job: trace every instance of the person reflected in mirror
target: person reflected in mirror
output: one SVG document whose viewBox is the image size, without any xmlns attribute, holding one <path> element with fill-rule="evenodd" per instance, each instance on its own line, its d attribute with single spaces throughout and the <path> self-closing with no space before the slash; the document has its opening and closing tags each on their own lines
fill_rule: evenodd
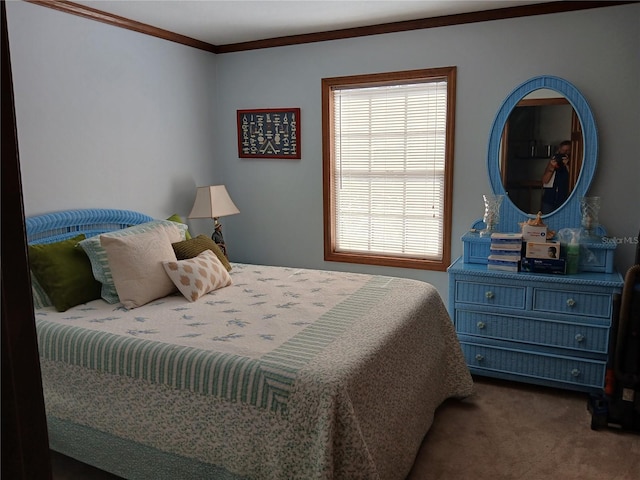
<svg viewBox="0 0 640 480">
<path fill-rule="evenodd" d="M 543 188 L 541 210 L 543 214 L 551 213 L 561 206 L 567 199 L 569 192 L 569 164 L 571 149 L 571 141 L 563 141 L 560 145 L 555 153 L 548 163 L 542 178 Z"/>
</svg>

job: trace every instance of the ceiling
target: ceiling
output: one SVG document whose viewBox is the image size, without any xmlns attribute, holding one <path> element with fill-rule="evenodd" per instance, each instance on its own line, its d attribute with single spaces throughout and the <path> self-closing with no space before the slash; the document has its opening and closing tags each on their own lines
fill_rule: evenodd
<svg viewBox="0 0 640 480">
<path fill-rule="evenodd" d="M 531 1 L 497 0 L 364 0 L 154 0 L 84 0 L 76 3 L 182 35 L 214 45 L 224 45 L 296 35 L 397 22 L 549 2 L 554 0 Z"/>
</svg>

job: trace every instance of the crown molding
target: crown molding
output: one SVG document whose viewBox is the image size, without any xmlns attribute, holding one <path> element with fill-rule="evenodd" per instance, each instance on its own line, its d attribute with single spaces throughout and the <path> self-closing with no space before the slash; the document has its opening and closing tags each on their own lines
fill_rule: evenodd
<svg viewBox="0 0 640 480">
<path fill-rule="evenodd" d="M 212 53 L 216 53 L 216 46 L 202 41 L 143 23 L 96 9 L 84 5 L 69 1 L 63 0 L 23 0 L 26 2 L 54 9 L 63 12 L 79 16 L 114 26 L 130 30 L 199 49 L 207 51 Z"/>
<path fill-rule="evenodd" d="M 228 53 L 334 40 L 448 26 L 565 12 L 638 3 L 637 1 L 557 1 L 474 12 L 381 24 L 314 33 L 279 37 L 261 40 L 219 45 L 215 45 L 140 22 L 129 19 L 66 0 L 23 0 L 27 2 L 119 27 L 189 46 L 217 54 Z"/>
<path fill-rule="evenodd" d="M 227 53 L 291 45 L 326 41 L 416 30 L 441 27 L 522 17 L 614 6 L 639 2 L 635 1 L 556 1 L 545 3 L 510 7 L 474 12 L 381 24 L 376 25 L 299 35 L 281 37 L 255 41 L 221 45 L 216 45 L 216 53 Z"/>
</svg>

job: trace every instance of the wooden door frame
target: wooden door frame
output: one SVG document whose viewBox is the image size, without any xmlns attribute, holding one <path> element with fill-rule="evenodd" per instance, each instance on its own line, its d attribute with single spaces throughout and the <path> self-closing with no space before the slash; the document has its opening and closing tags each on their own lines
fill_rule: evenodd
<svg viewBox="0 0 640 480">
<path fill-rule="evenodd" d="M 1 227 L 3 232 L 1 250 L 1 289 L 2 311 L 1 325 L 2 371 L 2 478 L 21 480 L 39 479 L 48 480 L 52 479 L 49 445 L 35 324 L 26 236 L 12 78 L 5 2 L 0 2 L 2 35 L 1 39 L 2 57 L 1 76 L 2 88 L 1 107 L 2 123 L 1 166 L 2 184 Z"/>
</svg>

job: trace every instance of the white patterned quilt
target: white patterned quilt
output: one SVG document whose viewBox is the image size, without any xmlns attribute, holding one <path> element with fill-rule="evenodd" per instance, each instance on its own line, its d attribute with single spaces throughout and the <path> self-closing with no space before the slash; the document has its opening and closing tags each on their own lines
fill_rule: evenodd
<svg viewBox="0 0 640 480">
<path fill-rule="evenodd" d="M 212 468 L 200 478 L 242 478 L 265 479 L 326 479 L 335 478 L 398 479 L 406 477 L 439 403 L 451 396 L 464 397 L 471 393 L 472 384 L 451 321 L 435 288 L 423 282 L 387 277 L 279 267 L 233 264 L 233 285 L 216 291 L 191 304 L 178 294 L 129 311 L 99 300 L 59 313 L 51 308 L 36 310 L 47 413 L 52 425 L 69 425 L 124 442 Z M 98 465 L 126 478 L 151 478 L 136 461 L 116 465 Z M 153 474 L 153 478 L 181 478 L 180 462 L 172 462 L 178 471 Z M 62 450 L 74 441 L 51 434 Z"/>
</svg>

